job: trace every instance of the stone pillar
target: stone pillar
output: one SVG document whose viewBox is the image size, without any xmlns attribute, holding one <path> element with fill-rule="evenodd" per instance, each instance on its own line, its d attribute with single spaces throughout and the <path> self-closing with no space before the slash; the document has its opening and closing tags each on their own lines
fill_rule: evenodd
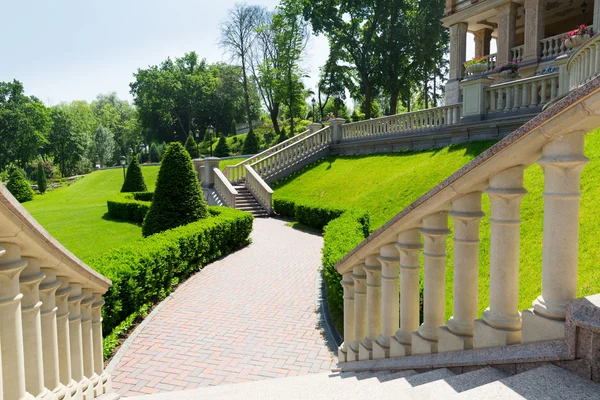
<svg viewBox="0 0 600 400">
<path fill-rule="evenodd" d="M 69 278 L 62 276 L 57 276 L 60 286 L 56 293 L 57 315 L 57 331 L 59 362 L 59 373 L 60 381 L 67 389 L 67 393 L 74 399 L 81 399 L 81 391 L 77 382 L 72 379 L 70 340 L 69 319 L 68 321 L 69 314 L 68 297 L 72 290 L 69 284 Z"/>
<path fill-rule="evenodd" d="M 423 306 L 424 322 L 412 336 L 412 355 L 434 353 L 438 351 L 438 329 L 444 324 L 445 314 L 445 284 L 446 252 L 446 238 L 449 233 L 448 226 L 448 211 L 441 211 L 426 217 L 423 221 L 423 227 L 420 231 L 424 239 L 424 283 Z"/>
<path fill-rule="evenodd" d="M 352 272 L 344 273 L 341 283 L 343 287 L 344 299 L 344 341 L 338 350 L 338 358 L 340 362 L 355 361 L 355 360 L 348 357 L 349 348 L 354 340 L 354 282 L 352 278 Z"/>
<path fill-rule="evenodd" d="M 83 399 L 88 400 L 93 399 L 93 388 L 90 383 L 89 379 L 85 376 L 84 369 L 84 361 L 82 337 L 82 323 L 81 304 L 84 298 L 81 285 L 77 283 L 69 282 L 72 290 L 68 298 L 69 314 L 69 327 L 70 341 L 71 363 L 71 371 L 72 379 L 76 382 L 81 391 Z"/>
<path fill-rule="evenodd" d="M 545 26 L 544 25 L 544 19 L 546 0 L 525 0 L 524 6 L 525 10 L 524 47 L 523 61 L 537 61 L 541 52 L 541 41 L 544 37 Z"/>
<path fill-rule="evenodd" d="M 445 104 L 448 105 L 456 104 L 460 102 L 460 93 L 459 82 L 464 76 L 464 64 L 466 60 L 466 44 L 467 24 L 462 22 L 451 26 L 450 29 L 450 49 L 449 72 L 449 78 L 446 84 L 445 97 Z"/>
<path fill-rule="evenodd" d="M 3 399 L 33 399 L 32 395 L 26 392 L 25 381 L 25 365 L 24 356 L 21 303 L 23 296 L 20 290 L 19 280 L 21 272 L 26 268 L 28 262 L 21 258 L 20 248 L 17 244 L 0 243 L 0 352 L 2 356 L 1 363 Z"/>
<path fill-rule="evenodd" d="M 481 218 L 485 215 L 481 210 L 481 192 L 474 192 L 463 196 L 454 201 L 452 210 L 450 214 L 454 222 L 454 246 L 453 315 L 447 322 L 447 327 L 441 327 L 438 333 L 439 337 L 438 351 L 441 352 L 470 349 L 473 347 L 473 326 L 478 314 L 478 283 L 479 261 L 479 230 Z"/>
<path fill-rule="evenodd" d="M 39 261 L 37 258 L 26 257 L 27 266 L 20 275 L 20 289 L 23 296 L 21 304 L 22 311 L 23 343 L 24 348 L 25 376 L 26 390 L 34 396 L 38 398 L 48 398 L 54 395 L 45 387 L 44 380 L 41 317 L 40 311 L 42 304 L 40 300 L 40 294 L 39 290 L 40 284 L 45 277 L 45 274 L 41 272 Z"/>
<path fill-rule="evenodd" d="M 544 216 L 542 270 L 542 294 L 533 303 L 533 308 L 523 313 L 523 343 L 544 340 L 564 339 L 565 334 L 564 328 L 567 302 L 576 298 L 578 259 L 580 193 L 580 179 L 581 171 L 590 160 L 584 156 L 585 132 L 579 131 L 555 139 L 543 146 L 542 157 L 538 162 L 544 172 Z"/>
<path fill-rule="evenodd" d="M 321 123 L 315 122 L 311 123 L 307 126 L 307 127 L 310 132 L 310 133 L 314 133 L 322 129 L 322 127 Z"/>
<path fill-rule="evenodd" d="M 481 29 L 481 30 L 473 32 L 474 37 L 475 51 L 475 57 L 478 58 L 485 56 L 490 55 L 490 47 L 492 36 L 492 29 L 486 28 Z"/>
<path fill-rule="evenodd" d="M 390 358 L 390 340 L 395 334 L 399 327 L 399 258 L 395 243 L 392 243 L 381 247 L 378 259 L 381 264 L 381 333 L 373 344 L 373 359 Z"/>
<path fill-rule="evenodd" d="M 465 79 L 460 84 L 463 94 L 463 105 L 462 110 L 463 114 L 462 117 L 468 119 L 473 119 L 477 120 L 481 119 L 483 115 L 487 113 L 487 107 L 485 90 L 493 84 L 493 79 L 483 76 L 477 76 L 477 77 Z"/>
<path fill-rule="evenodd" d="M 504 4 L 496 9 L 498 21 L 497 58 L 496 65 L 499 67 L 505 64 L 512 59 L 511 50 L 515 45 L 516 21 L 518 4 L 511 2 Z"/>
<path fill-rule="evenodd" d="M 350 360 L 359 361 L 359 347 L 360 349 L 362 339 L 366 337 L 367 317 L 366 292 L 366 276 L 364 270 L 364 264 L 360 264 L 353 267 L 352 278 L 354 282 L 354 340 L 352 343 L 348 356 Z M 352 352 L 352 357 L 350 356 L 350 352 Z"/>
<path fill-rule="evenodd" d="M 203 165 L 203 169 L 201 183 L 202 188 L 207 189 L 214 187 L 214 181 L 215 181 L 213 168 L 218 168 L 220 159 L 216 157 L 209 157 L 202 160 Z"/>
<path fill-rule="evenodd" d="M 419 324 L 420 301 L 419 297 L 420 293 L 419 276 L 420 262 L 419 257 L 422 246 L 421 241 L 421 236 L 418 229 L 412 229 L 399 234 L 396 246 L 400 254 L 400 305 L 401 309 L 400 314 L 400 327 L 390 342 L 390 356 L 394 357 L 411 355 L 411 351 L 412 333 L 418 330 Z"/>
<path fill-rule="evenodd" d="M 600 2 L 598 1 L 594 1 L 593 18 L 593 31 L 596 32 L 600 32 Z"/>
<path fill-rule="evenodd" d="M 103 394 L 111 392 L 112 386 L 109 374 L 104 371 L 103 354 L 102 329 L 102 325 L 101 308 L 105 303 L 100 293 L 94 293 L 94 303 L 92 303 L 92 321 L 93 343 L 94 369 L 94 373 L 100 377 L 98 383 L 94 389 L 95 396 L 99 396 Z"/>
<path fill-rule="evenodd" d="M 329 124 L 332 130 L 332 144 L 336 144 L 341 142 L 342 138 L 342 127 L 345 122 L 346 122 L 345 119 L 341 118 L 335 118 L 330 120 L 329 119 Z"/>
<path fill-rule="evenodd" d="M 64 398 L 66 390 L 65 386 L 60 382 L 59 367 L 58 335 L 57 318 L 56 293 L 61 284 L 57 279 L 55 270 L 51 268 L 42 268 L 45 277 L 40 286 L 40 299 L 42 303 L 41 312 L 42 346 L 43 350 L 44 382 L 45 386 L 51 390 L 55 394 L 57 398 Z"/>
<path fill-rule="evenodd" d="M 490 306 L 483 312 L 483 318 L 475 321 L 473 347 L 477 348 L 501 346 L 519 343 L 521 335 L 521 318 L 518 306 L 518 284 L 520 244 L 520 208 L 521 200 L 527 192 L 523 187 L 523 166 L 516 166 L 503 171 L 491 177 L 489 188 L 485 191 L 491 202 L 490 274 Z"/>
<path fill-rule="evenodd" d="M 84 297 L 81 303 L 82 321 L 81 319 L 82 335 L 83 363 L 84 367 L 84 375 L 91 383 L 92 388 L 95 388 L 98 384 L 100 377 L 95 373 L 94 366 L 94 355 L 92 317 L 92 306 L 95 300 L 94 295 L 91 289 L 84 289 L 82 290 Z"/>
<path fill-rule="evenodd" d="M 366 300 L 367 316 L 366 337 L 363 339 L 359 348 L 359 361 L 373 359 L 373 342 L 376 341 L 381 331 L 381 265 L 376 255 L 366 257 L 364 268 L 366 275 L 366 288 L 367 296 Z"/>
</svg>

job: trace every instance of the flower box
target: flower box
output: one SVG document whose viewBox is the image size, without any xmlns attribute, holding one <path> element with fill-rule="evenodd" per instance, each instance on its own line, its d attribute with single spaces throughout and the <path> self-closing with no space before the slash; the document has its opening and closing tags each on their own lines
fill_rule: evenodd
<svg viewBox="0 0 600 400">
<path fill-rule="evenodd" d="M 471 75 L 480 74 L 485 72 L 489 69 L 487 63 L 475 63 L 477 64 L 472 64 L 468 65 L 465 69 L 466 72 Z"/>
<path fill-rule="evenodd" d="M 570 36 L 564 40 L 565 47 L 569 49 L 571 49 L 579 46 L 586 40 L 591 36 L 588 35 L 572 35 L 574 36 Z"/>
<path fill-rule="evenodd" d="M 518 75 L 518 71 L 514 70 L 503 70 L 498 73 L 501 78 L 508 79 L 513 79 L 517 77 Z"/>
</svg>

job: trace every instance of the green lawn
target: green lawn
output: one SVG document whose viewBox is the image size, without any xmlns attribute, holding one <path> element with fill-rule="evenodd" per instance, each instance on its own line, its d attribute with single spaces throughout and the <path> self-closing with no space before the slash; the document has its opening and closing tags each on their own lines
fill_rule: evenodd
<svg viewBox="0 0 600 400">
<path fill-rule="evenodd" d="M 229 159 L 225 159 L 220 161 L 219 164 L 219 168 L 222 172 L 226 166 L 235 165 L 241 162 L 246 159 L 248 159 L 245 157 L 238 157 L 240 158 Z"/>
<path fill-rule="evenodd" d="M 31 213 L 42 226 L 69 250 L 84 261 L 97 254 L 105 252 L 109 249 L 141 238 L 141 226 L 132 223 L 112 220 L 107 216 L 106 200 L 118 194 L 123 183 L 123 173 L 121 169 L 112 169 L 94 172 L 66 187 L 60 188 L 43 195 L 36 195 L 33 201 L 24 203 L 25 208 Z M 149 191 L 153 191 L 159 170 L 159 166 L 146 166 L 141 168 Z"/>
<path fill-rule="evenodd" d="M 274 197 L 312 200 L 335 206 L 361 208 L 370 212 L 372 219 L 372 228 L 376 229 L 401 210 L 451 174 L 491 144 L 479 142 L 466 145 L 414 153 L 401 153 L 381 155 L 330 157 L 273 186 L 275 190 Z M 586 138 L 586 156 L 591 160 L 584 170 L 582 176 L 582 195 L 580 226 L 580 263 L 578 277 L 578 297 L 600 293 L 600 269 L 596 266 L 600 257 L 600 204 L 597 200 L 600 196 L 600 130 L 592 133 Z M 531 303 L 541 292 L 542 233 L 543 219 L 543 174 L 539 166 L 533 164 L 525 173 L 525 187 L 529 193 L 522 202 L 520 287 L 519 304 L 520 309 L 531 308 Z M 481 313 L 489 304 L 489 245 L 490 231 L 489 218 L 485 217 L 481 224 L 481 236 L 479 282 L 479 308 Z M 453 260 L 452 234 L 448 239 L 447 283 L 446 288 L 447 317 L 452 316 Z M 483 195 L 483 211 L 489 216 L 490 209 L 489 198 Z M 450 219 L 450 229 L 454 228 Z"/>
</svg>

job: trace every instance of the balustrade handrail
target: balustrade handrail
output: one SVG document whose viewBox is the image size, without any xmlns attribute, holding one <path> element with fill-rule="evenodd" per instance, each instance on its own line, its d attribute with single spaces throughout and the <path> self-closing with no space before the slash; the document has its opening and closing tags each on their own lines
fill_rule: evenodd
<svg viewBox="0 0 600 400">
<path fill-rule="evenodd" d="M 451 105 L 448 105 L 430 108 L 403 113 L 385 116 L 374 118 L 367 120 L 358 121 L 342 125 L 343 128 L 354 126 L 362 124 L 369 124 L 396 118 L 400 116 L 413 116 L 421 114 L 428 112 L 436 111 L 440 111 L 457 107 L 460 104 L 455 104 Z"/>
<path fill-rule="evenodd" d="M 600 46 L 598 45 L 600 41 L 600 35 L 596 34 L 580 45 L 571 55 L 566 65 L 566 71 L 568 72 L 570 80 L 569 85 L 570 89 L 573 89 L 599 73 L 600 71 Z M 590 55 L 586 56 L 589 51 Z"/>
<path fill-rule="evenodd" d="M 255 197 L 267 211 L 270 215 L 272 212 L 272 197 L 273 191 L 270 187 L 261 177 L 251 166 L 246 165 L 245 167 L 247 172 L 247 180 L 246 185 L 248 189 L 252 192 Z"/>
<path fill-rule="evenodd" d="M 559 72 L 550 73 L 541 75 L 537 75 L 530 77 L 513 80 L 492 85 L 486 88 L 485 90 L 488 91 L 495 89 L 500 88 L 511 86 L 515 86 L 530 82 L 541 80 L 545 80 L 550 78 L 559 76 Z"/>
<path fill-rule="evenodd" d="M 225 201 L 227 206 L 234 208 L 236 207 L 236 197 L 238 194 L 237 190 L 233 187 L 229 181 L 225 176 L 219 169 L 218 167 L 214 167 L 213 170 L 215 177 L 215 188 L 220 196 Z"/>
</svg>

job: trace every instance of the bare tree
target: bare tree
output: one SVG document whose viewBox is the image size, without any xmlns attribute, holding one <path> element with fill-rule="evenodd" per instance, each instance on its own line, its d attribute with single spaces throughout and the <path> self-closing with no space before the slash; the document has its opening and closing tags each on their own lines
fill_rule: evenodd
<svg viewBox="0 0 600 400">
<path fill-rule="evenodd" d="M 221 26 L 220 45 L 225 51 L 231 55 L 232 59 L 240 62 L 242 71 L 242 81 L 248 122 L 250 130 L 252 130 L 252 122 L 247 73 L 251 51 L 253 45 L 256 39 L 256 29 L 263 11 L 260 6 L 250 6 L 244 3 L 238 3 L 229 11 L 227 20 L 223 22 Z"/>
</svg>

